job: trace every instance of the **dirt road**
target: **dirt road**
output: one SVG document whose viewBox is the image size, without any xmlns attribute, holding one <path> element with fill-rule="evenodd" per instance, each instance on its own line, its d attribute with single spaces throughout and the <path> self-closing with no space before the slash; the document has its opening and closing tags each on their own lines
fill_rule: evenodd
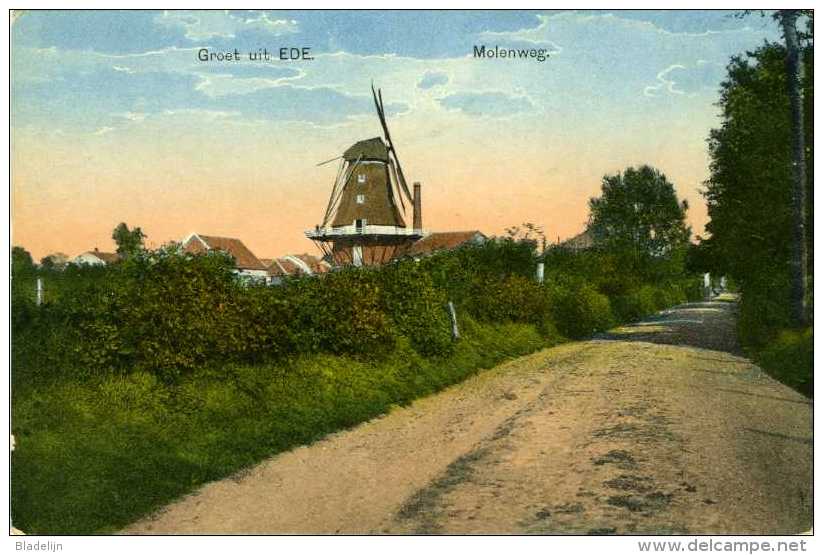
<svg viewBox="0 0 823 555">
<path fill-rule="evenodd" d="M 621 328 L 594 340 L 564 345 L 512 361 L 441 393 L 314 444 L 275 457 L 240 475 L 210 485 L 127 529 L 123 533 L 458 533 L 615 534 L 797 533 L 811 528 L 811 401 L 774 381 L 738 354 L 734 335 L 733 302 L 687 304 L 639 324 Z"/>
</svg>

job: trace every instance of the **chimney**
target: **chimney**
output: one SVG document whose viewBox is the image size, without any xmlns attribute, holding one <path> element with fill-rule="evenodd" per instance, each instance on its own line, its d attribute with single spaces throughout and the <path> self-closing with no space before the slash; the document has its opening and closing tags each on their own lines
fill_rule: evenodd
<svg viewBox="0 0 823 555">
<path fill-rule="evenodd" d="M 422 230 L 422 219 L 421 196 L 421 185 L 418 181 L 413 184 L 413 226 L 414 230 Z"/>
</svg>

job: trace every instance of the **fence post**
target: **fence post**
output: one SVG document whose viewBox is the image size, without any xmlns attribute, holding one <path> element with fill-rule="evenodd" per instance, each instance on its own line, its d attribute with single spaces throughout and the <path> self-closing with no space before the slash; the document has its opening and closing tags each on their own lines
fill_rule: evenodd
<svg viewBox="0 0 823 555">
<path fill-rule="evenodd" d="M 27 535 L 14 527 L 11 519 L 11 515 L 9 515 L 10 535 Z M 16 444 L 15 437 L 13 434 L 10 434 L 10 455 L 14 452 Z M 10 459 L 10 465 L 11 463 L 11 457 Z"/>
<path fill-rule="evenodd" d="M 448 301 L 448 308 L 451 322 L 452 326 L 452 336 L 455 340 L 460 338 L 459 329 L 458 329 L 456 313 L 454 306 L 452 301 Z"/>
<path fill-rule="evenodd" d="M 542 284 L 544 281 L 544 270 L 545 266 L 544 262 L 539 262 L 537 265 L 537 271 L 536 276 L 537 282 Z"/>
<path fill-rule="evenodd" d="M 43 302 L 43 282 L 42 277 L 38 277 L 36 284 L 36 305 L 41 306 Z"/>
</svg>

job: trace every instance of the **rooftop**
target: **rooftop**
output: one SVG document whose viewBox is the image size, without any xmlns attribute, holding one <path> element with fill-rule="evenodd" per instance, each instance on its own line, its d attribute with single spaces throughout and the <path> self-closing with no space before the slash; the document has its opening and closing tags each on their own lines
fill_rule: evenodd
<svg viewBox="0 0 823 555">
<path fill-rule="evenodd" d="M 478 230 L 472 230 L 468 231 L 433 232 L 413 244 L 406 253 L 413 256 L 430 254 L 436 251 L 453 249 L 468 243 L 479 243 L 486 239 L 485 235 Z"/>
<path fill-rule="evenodd" d="M 361 140 L 350 147 L 344 152 L 343 156 L 346 161 L 356 161 L 359 157 L 363 160 L 377 160 L 387 162 L 389 161 L 387 148 L 383 141 L 379 136 L 371 139 Z"/>
<path fill-rule="evenodd" d="M 267 270 L 266 266 L 249 250 L 241 240 L 234 238 L 222 237 L 196 234 L 192 234 L 183 242 L 183 248 L 189 252 L 195 253 L 210 250 L 216 250 L 228 253 L 235 258 L 235 264 L 237 269 L 253 270 Z M 200 248 L 196 247 L 200 244 Z"/>
</svg>

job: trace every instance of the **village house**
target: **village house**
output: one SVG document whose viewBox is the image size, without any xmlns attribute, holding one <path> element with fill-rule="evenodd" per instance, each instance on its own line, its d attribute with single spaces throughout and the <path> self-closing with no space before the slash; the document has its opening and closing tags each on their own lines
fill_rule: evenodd
<svg viewBox="0 0 823 555">
<path fill-rule="evenodd" d="M 310 276 L 323 274 L 331 271 L 331 265 L 327 262 L 315 256 L 307 254 L 301 254 L 299 255 L 288 255 L 281 258 L 267 259 L 261 259 L 261 262 L 266 266 L 270 284 L 278 284 L 282 282 L 283 278 L 288 277 Z"/>
<path fill-rule="evenodd" d="M 594 247 L 594 240 L 592 232 L 587 229 L 586 230 L 564 241 L 559 243 L 559 246 L 576 252 Z"/>
<path fill-rule="evenodd" d="M 317 275 L 326 273 L 331 269 L 331 265 L 327 262 L 313 255 L 307 254 L 302 254 L 285 256 L 285 258 L 292 261 L 301 268 L 306 275 Z"/>
<path fill-rule="evenodd" d="M 298 277 L 305 274 L 302 268 L 287 258 L 276 258 L 272 259 L 261 259 L 267 269 L 268 278 L 266 283 L 273 285 L 277 285 L 282 283 L 283 279 L 289 277 Z"/>
<path fill-rule="evenodd" d="M 212 250 L 225 252 L 234 258 L 236 273 L 242 277 L 254 280 L 269 282 L 269 273 L 267 268 L 252 252 L 243 242 L 236 238 L 220 237 L 192 233 L 181 242 L 181 251 L 193 254 L 203 254 Z"/>
<path fill-rule="evenodd" d="M 120 255 L 116 253 L 101 252 L 96 247 L 94 250 L 85 252 L 77 256 L 70 260 L 70 263 L 78 265 L 103 266 L 118 262 L 120 259 Z"/>
<path fill-rule="evenodd" d="M 280 262 L 278 259 L 261 258 L 260 260 L 266 268 L 267 272 L 267 283 L 275 285 L 280 284 L 284 278 L 292 275 Z"/>
</svg>

